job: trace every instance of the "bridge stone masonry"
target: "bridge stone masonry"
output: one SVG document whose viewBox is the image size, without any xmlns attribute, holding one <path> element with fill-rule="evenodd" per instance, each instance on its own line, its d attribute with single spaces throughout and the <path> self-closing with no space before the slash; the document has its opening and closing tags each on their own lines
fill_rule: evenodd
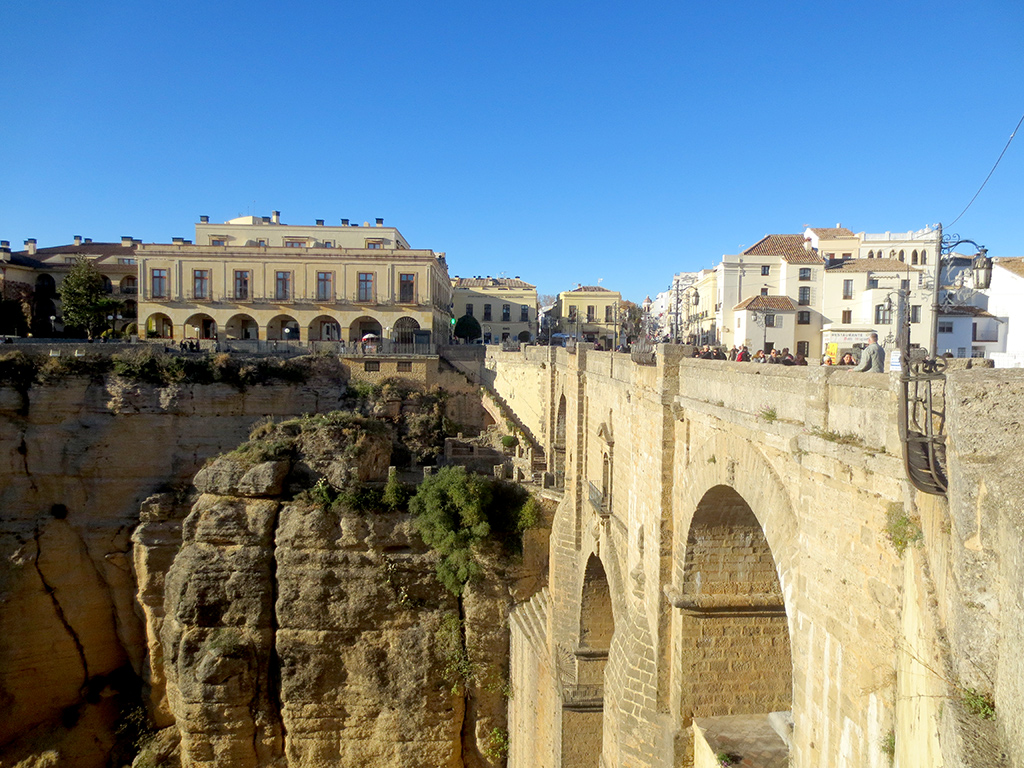
<svg viewBox="0 0 1024 768">
<path fill-rule="evenodd" d="M 1024 504 L 1021 414 L 1024 386 L 1021 371 L 953 370 L 945 382 L 948 496 L 921 494 L 906 480 L 897 426 L 898 374 L 866 374 L 826 367 L 760 366 L 683 358 L 679 347 L 662 346 L 652 365 L 637 365 L 625 354 L 537 347 L 515 352 L 489 351 L 476 373 L 542 444 L 548 463 L 547 484 L 560 501 L 550 531 L 548 584 L 511 615 L 510 766 L 716 766 L 719 752 L 762 766 L 1024 766 Z"/>
</svg>

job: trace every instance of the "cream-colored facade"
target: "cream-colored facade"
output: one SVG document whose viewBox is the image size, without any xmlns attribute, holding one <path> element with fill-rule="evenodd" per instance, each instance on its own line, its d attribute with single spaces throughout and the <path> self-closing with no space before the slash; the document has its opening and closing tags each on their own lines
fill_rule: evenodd
<svg viewBox="0 0 1024 768">
<path fill-rule="evenodd" d="M 607 349 L 615 347 L 618 330 L 617 313 L 622 300 L 619 292 L 609 290 L 599 286 L 581 286 L 569 291 L 561 292 L 558 297 L 558 314 L 557 327 L 559 332 L 578 337 L 580 341 L 599 342 Z"/>
<path fill-rule="evenodd" d="M 537 338 L 537 287 L 518 278 L 495 278 L 491 277 L 469 278 L 454 277 L 452 281 L 454 310 L 455 319 L 469 314 L 480 323 L 484 343 L 504 341 L 530 342 Z"/>
<path fill-rule="evenodd" d="M 379 227 L 293 227 L 280 224 L 277 212 L 271 220 L 248 217 L 214 226 L 202 221 L 196 228 L 196 245 L 178 238 L 171 244 L 148 244 L 137 247 L 142 328 L 147 336 L 173 339 L 198 338 L 360 342 L 368 333 L 403 344 L 447 342 L 450 326 L 451 286 L 443 253 L 410 248 L 396 229 Z M 359 239 L 345 241 L 343 233 L 327 237 L 334 230 L 359 230 Z M 366 247 L 371 232 L 379 235 L 384 247 Z M 311 238 L 307 231 L 321 232 L 324 239 Z"/>
</svg>

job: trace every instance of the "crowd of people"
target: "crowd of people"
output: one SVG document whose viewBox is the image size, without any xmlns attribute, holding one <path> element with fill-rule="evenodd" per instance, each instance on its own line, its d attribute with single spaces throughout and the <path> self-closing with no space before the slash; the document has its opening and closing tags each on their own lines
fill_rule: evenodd
<svg viewBox="0 0 1024 768">
<path fill-rule="evenodd" d="M 787 365 L 806 366 L 808 362 L 803 354 L 791 354 L 789 348 L 771 349 L 768 353 L 761 349 L 752 354 L 745 345 L 734 346 L 727 352 L 722 348 L 706 345 L 695 347 L 693 357 L 702 359 Z M 852 353 L 846 352 L 838 361 L 834 361 L 830 355 L 823 355 L 822 365 L 850 366 L 859 371 L 883 372 L 884 352 L 878 342 L 877 334 L 869 334 L 870 342 L 862 351 L 859 359 L 855 359 Z"/>
</svg>

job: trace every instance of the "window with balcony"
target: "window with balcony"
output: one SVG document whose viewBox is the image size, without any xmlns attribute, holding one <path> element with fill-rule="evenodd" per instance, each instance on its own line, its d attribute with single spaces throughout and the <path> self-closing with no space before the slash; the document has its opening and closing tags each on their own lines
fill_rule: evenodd
<svg viewBox="0 0 1024 768">
<path fill-rule="evenodd" d="M 292 273 L 288 271 L 277 271 L 275 277 L 275 298 L 278 300 L 290 300 L 292 297 Z"/>
<path fill-rule="evenodd" d="M 151 272 L 151 288 L 152 298 L 157 299 L 164 299 L 168 298 L 168 273 L 167 269 L 153 269 Z"/>
<path fill-rule="evenodd" d="M 210 299 L 210 270 L 203 270 L 193 270 L 193 299 Z"/>
<path fill-rule="evenodd" d="M 851 279 L 844 279 L 843 284 L 843 292 L 842 296 L 844 300 L 848 300 L 853 299 L 854 287 L 854 281 Z"/>
<path fill-rule="evenodd" d="M 361 302 L 369 302 L 374 300 L 374 273 L 358 273 L 358 289 L 357 300 Z"/>
<path fill-rule="evenodd" d="M 811 315 L 810 311 L 799 311 L 797 314 L 797 323 L 801 325 L 805 325 L 810 324 L 811 320 Z"/>
<path fill-rule="evenodd" d="M 502 309 L 502 322 L 510 322 L 511 314 L 511 304 L 503 304 Z"/>
<path fill-rule="evenodd" d="M 810 281 L 812 278 L 812 273 L 810 268 L 799 268 L 799 281 Z"/>
<path fill-rule="evenodd" d="M 521 305 L 520 312 L 520 322 L 524 323 L 529 322 L 529 309 L 528 305 Z"/>
<path fill-rule="evenodd" d="M 412 303 L 416 301 L 415 292 L 415 274 L 400 274 L 399 299 L 400 303 Z"/>
<path fill-rule="evenodd" d="M 800 287 L 798 293 L 798 301 L 799 305 L 806 306 L 810 305 L 811 301 L 811 292 L 810 287 Z"/>
<path fill-rule="evenodd" d="M 246 270 L 234 270 L 234 298 L 237 300 L 248 300 L 250 297 L 250 271 Z"/>
<path fill-rule="evenodd" d="M 591 323 L 595 322 L 596 318 L 596 307 L 592 305 L 587 305 L 587 322 Z"/>
<path fill-rule="evenodd" d="M 886 325 L 892 323 L 892 311 L 891 307 L 887 307 L 886 304 L 880 304 L 875 306 L 875 323 L 881 325 Z"/>
<path fill-rule="evenodd" d="M 492 320 L 491 304 L 485 303 L 483 307 L 483 318 L 486 322 Z"/>
<path fill-rule="evenodd" d="M 325 302 L 333 300 L 333 272 L 317 272 L 317 300 Z"/>
<path fill-rule="evenodd" d="M 847 325 L 852 324 L 852 310 L 842 310 L 842 324 Z"/>
<path fill-rule="evenodd" d="M 611 304 L 605 307 L 605 322 L 610 323 L 614 322 L 614 308 Z"/>
<path fill-rule="evenodd" d="M 121 281 L 120 288 L 120 293 L 125 294 L 132 295 L 137 293 L 137 279 L 133 276 L 127 276 Z"/>
</svg>

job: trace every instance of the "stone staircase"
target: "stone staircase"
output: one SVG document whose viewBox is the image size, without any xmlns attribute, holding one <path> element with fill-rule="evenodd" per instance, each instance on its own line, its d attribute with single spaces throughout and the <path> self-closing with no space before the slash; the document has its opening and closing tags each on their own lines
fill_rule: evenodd
<svg viewBox="0 0 1024 768">
<path fill-rule="evenodd" d="M 515 607 L 510 615 L 512 621 L 539 655 L 547 655 L 547 623 L 550 597 L 548 588 L 544 587 L 533 596 L 530 600 Z"/>
</svg>

